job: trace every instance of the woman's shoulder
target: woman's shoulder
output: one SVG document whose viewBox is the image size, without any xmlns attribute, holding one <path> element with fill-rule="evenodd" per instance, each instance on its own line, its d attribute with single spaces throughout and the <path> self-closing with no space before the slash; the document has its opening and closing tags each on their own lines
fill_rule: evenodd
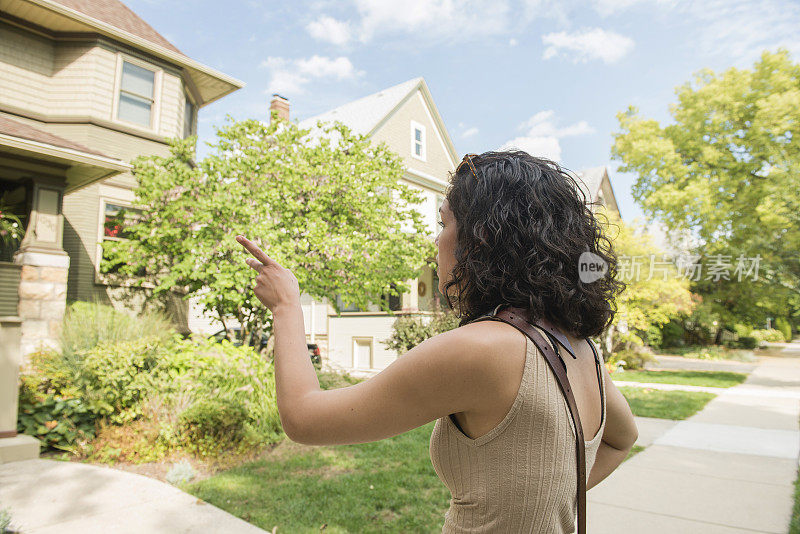
<svg viewBox="0 0 800 534">
<path fill-rule="evenodd" d="M 482 320 L 475 322 L 471 322 L 447 332 L 452 338 L 461 342 L 470 343 L 480 346 L 481 345 L 493 346 L 498 343 L 505 342 L 512 342 L 526 337 L 521 332 L 511 325 L 503 321 L 497 320 Z"/>
<path fill-rule="evenodd" d="M 511 354 L 518 355 L 523 362 L 527 343 L 527 337 L 514 327 L 502 321 L 486 320 L 467 324 L 439 335 L 448 337 L 447 342 L 455 344 L 464 355 L 468 354 L 475 357 L 486 364 L 477 367 L 483 371 L 490 372 L 500 370 L 503 376 L 507 375 L 509 370 L 507 364 L 515 359 L 507 356 Z"/>
</svg>

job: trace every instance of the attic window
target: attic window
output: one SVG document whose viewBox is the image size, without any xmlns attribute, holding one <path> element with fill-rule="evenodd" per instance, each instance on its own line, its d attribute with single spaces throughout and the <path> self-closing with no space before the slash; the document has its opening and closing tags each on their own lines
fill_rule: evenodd
<svg viewBox="0 0 800 534">
<path fill-rule="evenodd" d="M 425 127 L 417 122 L 411 121 L 411 153 L 412 157 L 426 162 L 426 134 Z"/>
</svg>

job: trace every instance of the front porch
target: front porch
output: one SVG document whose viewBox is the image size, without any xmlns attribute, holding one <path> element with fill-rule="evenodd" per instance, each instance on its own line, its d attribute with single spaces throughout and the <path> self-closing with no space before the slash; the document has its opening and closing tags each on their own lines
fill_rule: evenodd
<svg viewBox="0 0 800 534">
<path fill-rule="evenodd" d="M 24 363 L 27 355 L 44 347 L 57 347 L 66 304 L 67 275 L 71 259 L 63 248 L 62 200 L 64 194 L 130 169 L 129 165 L 19 121 L 0 115 L 0 229 L 6 229 L 0 240 L 0 463 L 38 456 L 38 443 L 35 439 L 17 435 L 17 396 L 19 369 Z"/>
</svg>

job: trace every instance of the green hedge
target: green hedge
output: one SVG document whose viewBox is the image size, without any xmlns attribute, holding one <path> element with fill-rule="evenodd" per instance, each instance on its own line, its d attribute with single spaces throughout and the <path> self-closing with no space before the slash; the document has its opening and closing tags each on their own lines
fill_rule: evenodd
<svg viewBox="0 0 800 534">
<path fill-rule="evenodd" d="M 246 441 L 264 443 L 278 441 L 283 434 L 276 402 L 273 364 L 249 347 L 238 347 L 226 341 L 220 343 L 201 337 L 185 339 L 175 335 L 165 341 L 155 338 L 116 342 L 103 342 L 91 349 L 75 351 L 67 363 L 61 353 L 42 353 L 31 359 L 31 368 L 23 378 L 20 394 L 20 431 L 41 437 L 47 446 L 76 452 L 84 441 L 92 440 L 99 426 L 149 422 L 158 429 L 158 443 L 202 453 L 213 453 Z"/>
</svg>

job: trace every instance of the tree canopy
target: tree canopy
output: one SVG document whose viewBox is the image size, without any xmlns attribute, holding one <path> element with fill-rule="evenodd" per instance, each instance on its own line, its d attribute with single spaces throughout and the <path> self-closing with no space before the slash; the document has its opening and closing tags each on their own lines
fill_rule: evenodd
<svg viewBox="0 0 800 534">
<path fill-rule="evenodd" d="M 242 233 L 263 248 L 271 257 L 295 273 L 302 291 L 318 299 L 327 298 L 335 308 L 337 294 L 345 303 L 366 307 L 370 301 L 387 306 L 379 297 L 394 288 L 408 290 L 403 281 L 413 278 L 435 254 L 433 242 L 416 207 L 423 199 L 418 191 L 403 183 L 403 161 L 384 144 L 372 144 L 366 136 L 355 135 L 343 124 L 319 124 L 318 131 L 304 130 L 273 115 L 269 125 L 257 120 L 229 121 L 216 131 L 211 153 L 199 162 L 193 161 L 196 139 L 172 140 L 168 157 L 145 156 L 134 161 L 134 172 L 139 184 L 136 192 L 136 207 L 142 210 L 137 223 L 126 230 L 127 240 L 105 242 L 106 256 L 101 269 L 136 286 L 151 286 L 155 295 L 168 292 L 197 296 L 204 309 L 223 318 L 235 317 L 247 333 L 269 329 L 272 320 L 252 292 L 253 272 L 244 261 L 246 255 L 234 238 Z"/>
<path fill-rule="evenodd" d="M 764 52 L 751 70 L 731 68 L 719 74 L 706 69 L 697 73 L 694 82 L 677 87 L 677 103 L 669 107 L 674 123 L 662 127 L 656 120 L 641 117 L 633 106 L 617 115 L 621 131 L 615 135 L 612 157 L 622 162 L 618 170 L 639 174 L 632 193 L 649 218 L 661 220 L 670 230 L 690 230 L 698 239 L 697 253 L 703 269 L 713 260 L 727 262 L 732 266 L 727 277 L 708 277 L 705 271 L 692 289 L 708 298 L 723 322 L 746 321 L 752 324 L 763 321 L 768 316 L 786 316 L 800 309 L 800 107 L 800 65 L 793 63 L 787 51 L 781 50 L 776 53 Z M 733 276 L 733 267 L 743 260 L 759 264 L 756 276 Z"/>
</svg>

